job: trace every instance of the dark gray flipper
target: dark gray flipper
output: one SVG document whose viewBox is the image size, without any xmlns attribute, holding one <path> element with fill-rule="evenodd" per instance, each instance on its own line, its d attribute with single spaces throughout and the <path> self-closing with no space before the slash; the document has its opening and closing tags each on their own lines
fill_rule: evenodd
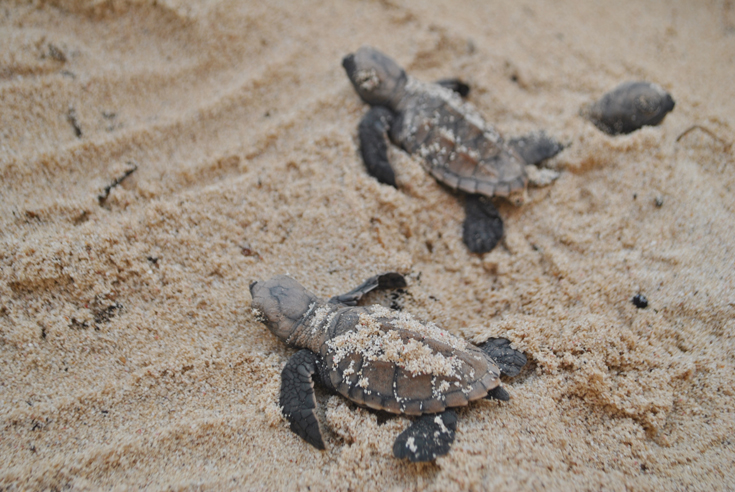
<svg viewBox="0 0 735 492">
<path fill-rule="evenodd" d="M 365 115 L 359 124 L 358 131 L 360 142 L 360 148 L 364 163 L 369 174 L 376 178 L 379 182 L 396 187 L 395 175 L 388 159 L 387 134 L 393 122 L 394 114 L 385 107 L 378 106 L 370 109 Z"/>
<path fill-rule="evenodd" d="M 510 397 L 509 393 L 500 385 L 489 391 L 485 398 L 488 399 L 495 399 L 501 401 L 509 401 Z"/>
<path fill-rule="evenodd" d="M 331 303 L 339 303 L 354 306 L 363 296 L 372 291 L 378 289 L 391 289 L 404 288 L 407 284 L 403 275 L 395 272 L 391 272 L 371 277 L 354 289 L 344 294 L 333 297 L 328 301 Z"/>
<path fill-rule="evenodd" d="M 315 411 L 316 407 L 316 401 L 314 391 L 313 379 L 317 371 L 317 355 L 305 349 L 298 352 L 290 358 L 282 372 L 281 392 L 279 401 L 283 414 L 290 423 L 291 430 L 317 449 L 324 450 L 325 448 Z"/>
<path fill-rule="evenodd" d="M 399 435 L 394 443 L 393 450 L 394 456 L 398 458 L 407 458 L 412 462 L 425 462 L 433 460 L 448 453 L 455 438 L 457 419 L 457 413 L 451 409 L 439 414 L 427 414 L 414 421 L 406 430 Z"/>
<path fill-rule="evenodd" d="M 467 195 L 465 206 L 466 216 L 463 226 L 463 241 L 471 252 L 476 253 L 484 253 L 493 249 L 502 237 L 503 233 L 503 222 L 497 210 L 490 199 L 477 195 Z"/>
<path fill-rule="evenodd" d="M 527 164 L 531 164 L 535 165 L 558 154 L 564 147 L 557 141 L 549 136 L 542 130 L 537 132 L 533 132 L 523 136 L 510 139 L 507 143 L 514 148 Z"/>
<path fill-rule="evenodd" d="M 527 362 L 527 357 L 520 351 L 511 348 L 510 341 L 504 338 L 492 338 L 477 346 L 481 349 L 493 359 L 501 370 L 501 374 L 511 377 L 518 375 L 523 367 Z"/>
<path fill-rule="evenodd" d="M 446 88 L 451 90 L 457 93 L 464 98 L 468 96 L 470 91 L 470 86 L 457 78 L 438 79 L 435 83 Z"/>
</svg>

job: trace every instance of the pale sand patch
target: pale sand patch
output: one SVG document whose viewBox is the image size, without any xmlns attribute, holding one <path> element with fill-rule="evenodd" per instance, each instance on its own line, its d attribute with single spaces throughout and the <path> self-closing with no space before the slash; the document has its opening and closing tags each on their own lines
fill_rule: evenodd
<svg viewBox="0 0 735 492">
<path fill-rule="evenodd" d="M 729 143 L 734 140 L 735 6 L 725 0 L 665 2 L 487 2 L 263 2 L 146 0 L 99 2 L 62 0 L 31 5 L 4 1 L 0 11 L 0 488 L 35 489 L 166 488 L 360 490 L 617 490 L 735 490 L 734 466 L 735 170 L 733 151 L 700 130 L 675 141 L 690 125 L 701 124 Z M 322 297 L 343 293 L 371 275 L 390 270 L 411 271 L 404 310 L 474 342 L 504 334 L 529 356 L 529 368 L 507 384 L 510 403 L 477 402 L 462 410 L 452 452 L 432 465 L 411 465 L 391 457 L 392 441 L 409 422 L 400 416 L 380 425 L 375 415 L 322 392 L 317 394 L 328 451 L 318 452 L 294 435 L 280 417 L 277 405 L 281 367 L 293 352 L 269 333 L 250 311 L 249 281 L 287 273 Z M 472 86 L 470 101 L 506 137 L 542 129 L 570 146 L 549 164 L 562 174 L 552 186 L 532 190 L 522 208 L 498 202 L 507 232 L 502 245 L 482 258 L 468 253 L 461 241 L 462 202 L 435 183 L 416 160 L 392 149 L 400 190 L 381 185 L 365 174 L 356 146 L 356 127 L 365 109 L 340 67 L 341 57 L 365 43 L 390 54 L 420 81 L 459 75 Z M 613 139 L 579 117 L 579 108 L 627 79 L 656 81 L 673 95 L 677 106 L 660 126 Z M 638 291 L 648 297 L 650 307 L 640 311 L 629 301 Z M 106 187 L 137 165 L 137 169 L 101 200 Z"/>
</svg>

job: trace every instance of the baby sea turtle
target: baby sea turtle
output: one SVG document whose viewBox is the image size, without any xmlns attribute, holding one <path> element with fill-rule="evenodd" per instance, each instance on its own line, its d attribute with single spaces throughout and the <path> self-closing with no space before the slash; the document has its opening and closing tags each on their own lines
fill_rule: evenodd
<svg viewBox="0 0 735 492">
<path fill-rule="evenodd" d="M 508 339 L 496 338 L 476 346 L 430 323 L 422 323 L 408 314 L 378 305 L 356 306 L 357 301 L 372 290 L 405 287 L 405 278 L 396 272 L 372 277 L 351 291 L 328 299 L 318 298 L 290 277 L 283 275 L 250 284 L 253 313 L 279 338 L 290 346 L 302 349 L 290 358 L 283 370 L 279 403 L 292 431 L 318 449 L 326 449 L 315 412 L 314 380 L 360 406 L 392 413 L 419 416 L 394 442 L 394 456 L 415 461 L 429 461 L 447 453 L 455 437 L 457 414 L 452 408 L 467 405 L 470 401 L 486 398 L 508 401 L 509 395 L 500 385 L 500 375 L 516 376 L 527 361 L 525 355 L 511 348 Z"/>
<path fill-rule="evenodd" d="M 665 117 L 675 106 L 673 98 L 658 84 L 642 81 L 630 81 L 621 84 L 606 94 L 599 100 L 582 108 L 581 114 L 588 119 L 600 130 L 610 135 L 628 134 L 639 129 L 644 126 L 655 126 L 662 122 Z"/>
<path fill-rule="evenodd" d="M 374 48 L 364 46 L 343 59 L 343 66 L 360 97 L 372 107 L 361 120 L 359 127 L 360 150 L 368 172 L 382 183 L 396 186 L 395 175 L 387 156 L 386 136 L 409 153 L 420 156 L 425 169 L 440 182 L 452 189 L 467 193 L 465 221 L 463 227 L 463 239 L 470 251 L 480 253 L 491 251 L 503 234 L 502 220 L 489 198 L 501 196 L 518 205 L 524 202 L 526 183 L 548 184 L 559 176 L 556 172 L 530 167 L 558 153 L 562 146 L 542 132 L 506 142 L 498 132 L 484 120 L 475 108 L 460 97 L 470 91 L 467 85 L 452 79 L 431 83 L 421 82 L 411 77 L 393 60 Z"/>
</svg>

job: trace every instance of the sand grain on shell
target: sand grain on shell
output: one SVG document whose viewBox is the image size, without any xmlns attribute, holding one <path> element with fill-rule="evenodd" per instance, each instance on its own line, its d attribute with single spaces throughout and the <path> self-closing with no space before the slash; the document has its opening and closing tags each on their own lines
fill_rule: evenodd
<svg viewBox="0 0 735 492">
<path fill-rule="evenodd" d="M 469 0 L 460 9 L 447 1 L 267 2 L 147 0 L 100 2 L 62 0 L 36 3 L 4 2 L 0 8 L 0 465 L 0 488 L 97 490 L 110 488 L 260 490 L 733 490 L 735 353 L 735 164 L 732 151 L 704 131 L 683 132 L 699 124 L 726 142 L 734 141 L 735 9 L 731 2 L 530 2 Z M 344 293 L 370 276 L 387 271 L 411 272 L 403 310 L 474 342 L 505 335 L 530 357 L 529 369 L 504 385 L 512 396 L 507 404 L 476 402 L 461 412 L 453 450 L 435 465 L 418 467 L 392 458 L 392 443 L 410 420 L 400 416 L 384 422 L 338 397 L 317 393 L 327 451 L 315 451 L 290 431 L 278 409 L 280 371 L 292 353 L 250 313 L 249 282 L 286 273 L 323 298 Z M 341 68 L 341 57 L 365 43 L 378 47 L 423 82 L 456 76 L 471 84 L 470 103 L 506 138 L 542 129 L 567 146 L 549 165 L 562 173 L 552 186 L 530 190 L 522 208 L 497 201 L 506 228 L 502 246 L 481 257 L 469 254 L 461 241 L 462 203 L 425 172 L 419 160 L 391 147 L 400 190 L 382 185 L 365 174 L 355 132 L 366 109 Z M 655 81 L 673 95 L 677 106 L 661 125 L 616 138 L 605 136 L 579 115 L 579 109 L 627 79 Z M 639 310 L 630 301 L 639 292 L 650 304 Z M 100 204 L 103 191 L 136 165 Z"/>
<path fill-rule="evenodd" d="M 371 313 L 361 313 L 357 324 L 354 329 L 327 341 L 327 345 L 331 350 L 334 368 L 347 356 L 357 354 L 366 362 L 387 362 L 398 366 L 413 375 L 429 374 L 462 379 L 458 371 L 463 363 L 455 357 L 442 354 L 423 341 L 412 338 L 404 342 L 401 330 L 410 331 L 418 335 L 442 341 L 456 349 L 460 350 L 467 345 L 462 340 L 435 327 L 420 323 L 407 313 L 392 311 L 376 304 L 371 307 Z"/>
</svg>

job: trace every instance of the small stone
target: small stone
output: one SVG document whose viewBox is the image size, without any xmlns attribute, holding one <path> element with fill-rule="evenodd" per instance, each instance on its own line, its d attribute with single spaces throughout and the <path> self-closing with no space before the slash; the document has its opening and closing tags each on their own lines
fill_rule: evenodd
<svg viewBox="0 0 735 492">
<path fill-rule="evenodd" d="M 588 119 L 600 130 L 610 135 L 630 134 L 644 126 L 654 126 L 660 124 L 668 112 L 674 109 L 675 103 L 672 97 L 663 88 L 656 84 L 643 81 L 625 82 L 606 94 L 599 100 L 594 103 L 582 108 L 581 115 Z"/>
<path fill-rule="evenodd" d="M 642 294 L 638 293 L 632 297 L 632 302 L 637 308 L 641 309 L 645 309 L 648 305 L 648 301 L 646 297 Z"/>
</svg>

